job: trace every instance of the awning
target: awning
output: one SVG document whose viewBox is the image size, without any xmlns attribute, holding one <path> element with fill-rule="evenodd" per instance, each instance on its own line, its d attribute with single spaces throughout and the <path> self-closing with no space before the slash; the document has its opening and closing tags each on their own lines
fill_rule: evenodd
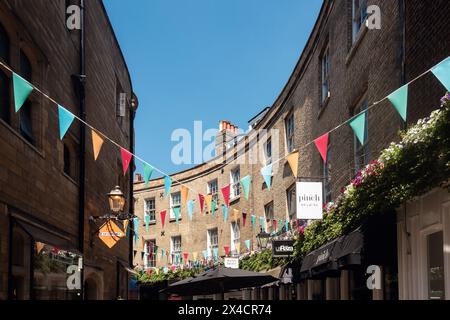
<svg viewBox="0 0 450 320">
<path fill-rule="evenodd" d="M 338 266 L 336 262 L 333 257 L 333 254 L 335 247 L 342 238 L 339 238 L 335 240 L 308 254 L 304 259 L 300 271 L 300 277 L 303 279 L 315 277 L 320 275 L 325 272 L 334 271 L 338 270 Z"/>
<path fill-rule="evenodd" d="M 36 225 L 20 220 L 16 219 L 15 221 L 17 225 L 25 231 L 34 241 L 43 243 L 52 246 L 56 247 L 63 250 L 69 251 L 73 253 L 80 254 L 76 247 L 72 242 L 69 236 L 62 235 L 57 231 L 51 230 L 48 228 L 40 227 Z"/>
<path fill-rule="evenodd" d="M 362 265 L 362 252 L 364 248 L 364 235 L 362 229 L 358 227 L 358 229 L 340 239 L 337 243 L 334 249 L 333 254 L 333 258 L 336 262 L 339 268 L 346 267 L 352 265 Z"/>
</svg>

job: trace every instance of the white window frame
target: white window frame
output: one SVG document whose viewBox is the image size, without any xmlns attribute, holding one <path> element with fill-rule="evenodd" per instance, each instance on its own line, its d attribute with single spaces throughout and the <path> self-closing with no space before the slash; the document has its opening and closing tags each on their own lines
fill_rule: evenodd
<svg viewBox="0 0 450 320">
<path fill-rule="evenodd" d="M 353 43 L 357 40 L 361 30 L 363 29 L 368 16 L 367 11 L 367 5 L 366 0 L 352 0 L 352 43 Z M 358 4 L 358 10 L 356 7 L 357 2 Z"/>
<path fill-rule="evenodd" d="M 295 122 L 294 113 L 292 110 L 285 119 L 285 128 L 286 148 L 288 154 L 289 154 L 293 152 L 295 148 L 294 146 L 295 144 Z"/>
<path fill-rule="evenodd" d="M 237 251 L 236 244 L 240 243 L 240 237 L 241 239 L 240 230 L 240 226 L 238 222 L 234 221 L 232 221 L 230 226 L 231 230 L 231 252 L 233 253 L 237 253 Z"/>
<path fill-rule="evenodd" d="M 152 268 L 156 267 L 157 263 L 157 260 L 155 252 L 156 240 L 154 239 L 150 239 L 152 240 L 146 240 L 144 243 L 144 254 L 145 252 L 144 259 L 144 267 L 145 269 Z M 150 265 L 150 257 L 149 244 L 152 243 L 154 244 L 153 253 L 152 265 Z"/>
<path fill-rule="evenodd" d="M 175 192 L 170 194 L 170 220 L 174 220 L 176 219 L 173 209 L 174 208 L 179 206 L 181 210 L 181 192 Z M 174 204 L 174 197 L 179 198 L 179 202 L 178 204 Z M 180 209 L 180 214 L 179 219 L 181 219 L 181 211 Z"/>
<path fill-rule="evenodd" d="M 297 207 L 296 200 L 296 183 L 286 190 L 287 209 L 287 213 L 290 219 L 291 220 L 295 220 L 297 219 L 296 212 L 296 205 Z"/>
<path fill-rule="evenodd" d="M 269 221 L 269 223 L 266 223 L 266 230 L 264 230 L 268 233 L 270 233 L 274 231 L 276 232 L 273 227 L 273 222 L 275 218 L 274 213 L 274 203 L 275 202 L 271 201 L 264 206 L 264 210 L 265 218 L 266 222 Z"/>
<path fill-rule="evenodd" d="M 213 179 L 207 183 L 207 193 L 208 195 L 212 195 L 212 200 L 215 201 L 216 205 L 218 205 L 219 196 L 218 193 L 218 179 Z M 217 206 L 216 207 L 217 209 Z"/>
<path fill-rule="evenodd" d="M 230 176 L 230 186 L 231 184 L 230 192 L 230 196 L 231 200 L 234 200 L 240 197 L 241 192 L 240 187 L 240 169 L 239 167 L 232 170 L 231 169 Z M 237 175 L 235 174 L 238 173 Z"/>
<path fill-rule="evenodd" d="M 156 202 L 155 198 L 146 198 L 144 202 L 144 215 L 146 216 L 150 216 L 150 223 L 155 223 L 156 221 Z M 149 208 L 149 202 L 153 202 L 153 208 Z"/>
<path fill-rule="evenodd" d="M 218 238 L 218 228 L 215 228 L 207 230 L 207 243 L 208 253 L 208 257 L 212 258 L 213 256 L 213 249 L 216 248 L 218 249 L 219 245 Z"/>
<path fill-rule="evenodd" d="M 331 65 L 330 63 L 329 44 L 327 44 L 321 58 L 321 99 L 322 105 L 330 96 L 330 71 Z"/>
<path fill-rule="evenodd" d="M 172 262 L 174 265 L 175 261 L 175 254 L 179 254 L 180 258 L 179 262 L 180 260 L 181 262 L 182 248 L 182 239 L 181 235 L 179 236 L 172 236 L 170 242 L 170 246 Z M 179 239 L 179 247 L 178 245 L 175 241 Z"/>
</svg>

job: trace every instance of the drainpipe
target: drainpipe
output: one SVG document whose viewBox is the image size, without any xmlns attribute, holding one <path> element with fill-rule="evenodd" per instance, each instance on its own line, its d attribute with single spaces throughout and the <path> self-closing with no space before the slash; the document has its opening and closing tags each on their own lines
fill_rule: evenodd
<svg viewBox="0 0 450 320">
<path fill-rule="evenodd" d="M 401 85 L 405 85 L 407 81 L 406 76 L 406 4 L 405 0 L 400 0 L 399 3 L 399 14 L 401 33 L 402 40 L 401 45 Z M 407 123 L 402 121 L 402 130 L 406 130 L 407 128 Z"/>
<path fill-rule="evenodd" d="M 135 164 L 135 160 L 133 156 L 129 167 L 133 169 L 130 170 L 129 191 L 129 206 L 130 214 L 134 216 L 134 204 L 133 185 L 134 171 L 133 171 Z M 136 113 L 136 110 L 133 102 L 131 103 L 130 118 L 129 128 L 130 134 L 130 151 L 133 155 L 135 151 L 134 140 L 134 121 Z M 129 241 L 129 264 L 130 268 L 133 268 L 133 242 L 134 234 L 130 234 Z M 132 101 L 134 102 L 134 97 L 132 97 Z M 133 221 L 129 222 L 133 224 Z M 134 95 L 133 93 L 130 94 Z"/>
</svg>

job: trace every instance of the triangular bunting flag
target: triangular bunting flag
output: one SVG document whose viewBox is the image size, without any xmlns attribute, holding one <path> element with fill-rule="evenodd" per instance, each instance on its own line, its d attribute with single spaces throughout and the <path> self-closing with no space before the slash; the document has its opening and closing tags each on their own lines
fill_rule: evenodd
<svg viewBox="0 0 450 320">
<path fill-rule="evenodd" d="M 64 137 L 71 125 L 75 118 L 73 114 L 63 107 L 59 105 L 58 106 L 59 121 L 60 133 L 60 140 L 63 140 Z"/>
<path fill-rule="evenodd" d="M 36 250 L 37 254 L 41 254 L 40 253 L 44 248 L 45 246 L 46 245 L 40 242 L 36 242 Z"/>
<path fill-rule="evenodd" d="M 243 227 L 247 226 L 246 225 L 247 215 L 247 213 L 243 212 L 242 216 L 243 214 Z"/>
<path fill-rule="evenodd" d="M 230 247 L 229 246 L 225 246 L 224 248 L 225 254 L 228 258 L 230 251 Z"/>
<path fill-rule="evenodd" d="M 129 151 L 123 148 L 121 148 L 121 156 L 122 158 L 123 172 L 125 176 L 127 172 L 130 164 L 131 163 L 132 155 Z"/>
<path fill-rule="evenodd" d="M 160 214 L 162 226 L 163 229 L 165 225 L 166 214 L 167 216 L 167 211 L 164 211 L 160 212 Z"/>
<path fill-rule="evenodd" d="M 263 177 L 267 187 L 270 192 L 271 187 L 273 172 L 273 166 L 274 165 L 270 164 L 269 165 L 261 169 L 261 174 Z"/>
<path fill-rule="evenodd" d="M 329 138 L 329 133 L 326 133 L 326 134 L 316 139 L 314 142 L 325 164 L 326 163 L 327 163 L 328 150 Z"/>
<path fill-rule="evenodd" d="M 275 233 L 277 230 L 277 221 L 275 218 L 273 221 L 273 229 Z"/>
<path fill-rule="evenodd" d="M 212 199 L 212 195 L 207 195 L 206 194 L 205 199 L 207 210 L 211 210 Z"/>
<path fill-rule="evenodd" d="M 285 226 L 286 232 L 290 230 L 290 225 L 288 220 L 285 221 Z"/>
<path fill-rule="evenodd" d="M 170 192 L 170 190 L 172 183 L 172 178 L 168 176 L 165 176 L 164 179 L 165 193 L 165 197 L 167 198 Z"/>
<path fill-rule="evenodd" d="M 186 264 L 187 264 L 189 256 L 189 253 L 183 253 L 183 255 L 184 261 L 182 261 Z"/>
<path fill-rule="evenodd" d="M 251 240 L 246 240 L 245 242 L 247 250 L 248 251 L 252 250 L 251 249 Z"/>
<path fill-rule="evenodd" d="M 147 215 L 147 213 L 144 217 L 145 221 L 146 229 L 147 234 L 149 231 L 150 219 L 150 215 Z"/>
<path fill-rule="evenodd" d="M 408 102 L 408 85 L 405 85 L 394 92 L 388 96 L 388 100 L 389 100 L 400 115 L 405 122 L 406 122 L 407 118 Z"/>
<path fill-rule="evenodd" d="M 260 228 L 263 230 L 267 229 L 265 227 L 265 219 L 264 217 L 260 217 Z"/>
<path fill-rule="evenodd" d="M 445 87 L 449 92 L 450 90 L 450 57 L 449 57 L 437 65 L 432 69 L 432 72 Z"/>
<path fill-rule="evenodd" d="M 247 200 L 249 199 L 250 185 L 252 180 L 251 176 L 247 176 L 243 178 L 242 178 L 240 182 L 242 186 L 244 191 L 244 195 Z"/>
<path fill-rule="evenodd" d="M 241 249 L 240 251 L 241 245 L 240 243 L 236 243 L 235 246 L 237 253 L 240 254 L 240 253 Z"/>
<path fill-rule="evenodd" d="M 230 195 L 231 186 L 229 185 L 225 187 L 221 189 L 221 190 L 223 197 L 225 203 L 227 207 L 229 207 Z"/>
<path fill-rule="evenodd" d="M 187 202 L 188 212 L 189 218 L 191 222 L 193 219 L 194 208 L 195 204 L 193 200 L 191 200 Z"/>
<path fill-rule="evenodd" d="M 171 210 L 173 210 L 176 222 L 177 225 L 179 223 L 180 213 L 180 207 L 175 207 Z"/>
<path fill-rule="evenodd" d="M 187 187 L 182 185 L 181 188 L 181 206 L 184 207 L 186 206 L 189 190 Z"/>
<path fill-rule="evenodd" d="M 203 213 L 205 204 L 205 197 L 201 194 L 199 194 L 199 199 L 200 209 L 201 213 Z"/>
<path fill-rule="evenodd" d="M 144 179 L 146 187 L 150 186 L 149 185 L 149 182 L 151 178 L 154 171 L 154 169 L 151 165 L 147 164 L 144 164 Z"/>
<path fill-rule="evenodd" d="M 97 131 L 91 130 L 92 134 L 92 140 L 93 146 L 94 158 L 95 162 L 97 160 L 101 150 L 104 143 L 104 139 L 96 132 Z"/>
<path fill-rule="evenodd" d="M 235 209 L 233 209 L 234 217 L 234 221 L 238 221 L 239 215 L 239 210 Z"/>
<path fill-rule="evenodd" d="M 299 151 L 294 151 L 294 152 L 287 156 L 286 159 L 288 162 L 292 172 L 295 178 L 299 177 L 298 176 L 298 169 L 299 155 Z"/>
<path fill-rule="evenodd" d="M 226 222 L 228 218 L 228 209 L 226 205 L 224 204 L 222 204 L 222 208 L 223 214 L 224 222 Z"/>
<path fill-rule="evenodd" d="M 253 231 L 255 228 L 256 230 L 256 225 L 257 217 L 254 215 L 251 216 L 251 221 Z"/>
<path fill-rule="evenodd" d="M 15 107 L 15 111 L 18 112 L 25 102 L 33 90 L 33 88 L 31 84 L 20 76 L 15 73 L 13 73 L 13 87 L 14 93 Z"/>
<path fill-rule="evenodd" d="M 140 219 L 139 218 L 135 218 L 133 219 L 134 225 L 134 230 L 133 228 L 134 234 L 135 244 L 136 244 L 139 238 L 139 223 Z"/>
<path fill-rule="evenodd" d="M 197 261 L 198 259 L 198 252 L 193 252 L 193 257 L 194 261 Z"/>
<path fill-rule="evenodd" d="M 280 233 L 283 229 L 283 221 L 280 217 L 279 222 L 279 227 L 280 231 L 279 229 Z"/>
<path fill-rule="evenodd" d="M 215 213 L 216 209 L 216 202 L 213 200 L 211 204 L 211 208 L 212 216 L 215 217 L 216 211 Z"/>
<path fill-rule="evenodd" d="M 350 120 L 350 125 L 358 139 L 362 146 L 365 142 L 367 137 L 365 136 L 366 130 L 366 118 L 367 112 L 365 112 L 359 115 L 351 121 Z"/>
</svg>

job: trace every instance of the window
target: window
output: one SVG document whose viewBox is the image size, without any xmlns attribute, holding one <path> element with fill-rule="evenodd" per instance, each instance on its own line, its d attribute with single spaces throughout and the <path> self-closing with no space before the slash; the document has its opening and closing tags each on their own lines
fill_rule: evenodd
<svg viewBox="0 0 450 320">
<path fill-rule="evenodd" d="M 214 229 L 208 230 L 207 235 L 208 254 L 209 257 L 213 257 L 214 248 L 215 249 L 219 248 L 218 247 L 218 229 L 216 228 Z"/>
<path fill-rule="evenodd" d="M 354 42 L 357 40 L 359 33 L 365 22 L 367 18 L 367 7 L 366 0 L 352 0 L 352 41 Z"/>
<path fill-rule="evenodd" d="M 292 113 L 285 119 L 285 123 L 286 139 L 287 149 L 288 153 L 292 153 L 294 150 L 294 114 Z"/>
<path fill-rule="evenodd" d="M 145 249 L 144 266 L 146 268 L 155 268 L 156 266 L 156 254 L 157 256 L 156 247 L 156 240 L 150 240 L 145 242 L 145 246 L 144 251 Z"/>
<path fill-rule="evenodd" d="M 428 296 L 430 300 L 445 300 L 445 279 L 444 258 L 444 254 L 443 231 L 434 233 L 427 236 L 427 265 L 428 287 Z"/>
<path fill-rule="evenodd" d="M 331 180 L 330 173 L 331 169 L 330 158 L 330 151 L 328 151 L 328 162 L 324 162 L 322 158 L 321 159 L 322 168 L 323 182 L 323 198 L 325 203 L 327 203 L 331 202 L 332 198 L 331 187 Z"/>
<path fill-rule="evenodd" d="M 355 173 L 357 173 L 370 162 L 370 152 L 368 140 L 367 141 L 368 135 L 368 127 L 369 125 L 368 120 L 368 116 L 366 116 L 365 131 L 365 142 L 362 146 L 361 144 L 355 134 L 354 139 L 354 151 Z M 368 104 L 366 100 L 362 101 L 359 107 L 354 110 L 354 116 L 362 112 L 368 108 Z"/>
<path fill-rule="evenodd" d="M 0 119 L 4 120 L 6 123 L 10 123 L 10 106 L 11 108 L 10 99 L 10 80 L 8 76 L 0 69 Z M 0 59 L 9 65 L 9 59 L 10 41 L 6 31 L 0 23 Z"/>
<path fill-rule="evenodd" d="M 239 246 L 240 242 L 240 227 L 238 223 L 234 221 L 231 224 L 231 252 L 236 254 L 240 254 L 237 251 L 237 247 Z"/>
<path fill-rule="evenodd" d="M 216 204 L 217 206 L 219 198 L 218 193 L 218 181 L 219 180 L 215 179 L 207 183 L 207 191 L 208 195 L 212 195 L 212 199 Z"/>
<path fill-rule="evenodd" d="M 145 213 L 145 215 L 150 217 L 150 222 L 156 222 L 156 212 L 155 199 L 153 198 L 151 199 L 146 199 L 144 203 L 145 209 L 144 207 Z"/>
<path fill-rule="evenodd" d="M 272 143 L 271 138 L 268 138 L 267 142 L 264 145 L 264 152 L 266 163 L 266 165 L 268 165 L 272 163 Z"/>
<path fill-rule="evenodd" d="M 231 199 L 235 199 L 240 196 L 240 169 L 238 168 L 232 171 L 231 172 Z"/>
<path fill-rule="evenodd" d="M 180 263 L 181 261 L 182 247 L 181 236 L 176 236 L 171 238 L 171 255 L 173 260 L 172 261 L 173 263 L 177 262 Z"/>
<path fill-rule="evenodd" d="M 324 103 L 330 96 L 330 68 L 329 49 L 329 45 L 327 45 L 322 55 L 321 62 L 321 97 L 322 107 Z"/>
<path fill-rule="evenodd" d="M 290 218 L 291 219 L 289 220 L 296 219 L 296 185 L 294 185 L 288 189 L 287 191 L 287 195 L 288 213 Z"/>
<path fill-rule="evenodd" d="M 266 223 L 266 232 L 271 233 L 275 231 L 273 227 L 274 215 L 274 203 L 272 202 L 268 203 L 270 204 L 265 205 L 265 218 L 268 223 Z"/>
<path fill-rule="evenodd" d="M 176 208 L 181 208 L 181 193 L 179 192 L 175 192 L 177 193 L 172 193 L 170 197 L 170 219 L 172 220 L 176 219 L 175 214 L 173 209 Z M 181 216 L 181 210 L 180 212 L 180 218 Z"/>
<path fill-rule="evenodd" d="M 20 110 L 20 131 L 23 137 L 28 141 L 33 144 L 34 144 L 32 125 L 32 104 L 28 98 Z M 30 82 L 32 81 L 32 68 L 31 63 L 23 51 L 20 51 L 20 73 L 23 78 Z"/>
</svg>

